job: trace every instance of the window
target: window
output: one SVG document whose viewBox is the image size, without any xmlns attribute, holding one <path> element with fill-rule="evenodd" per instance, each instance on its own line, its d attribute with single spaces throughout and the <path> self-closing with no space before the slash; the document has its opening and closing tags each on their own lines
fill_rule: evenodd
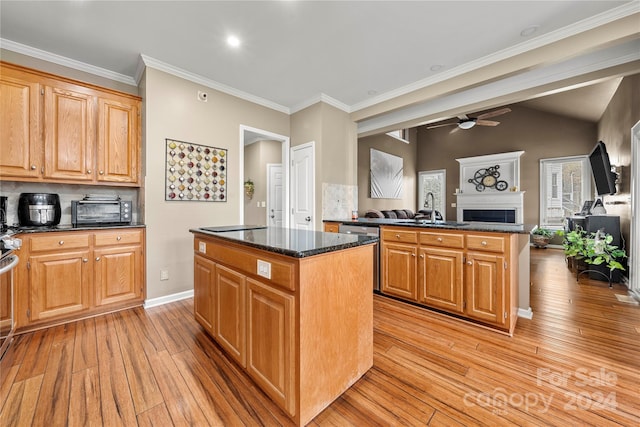
<svg viewBox="0 0 640 427">
<path fill-rule="evenodd" d="M 562 228 L 565 218 L 581 210 L 584 201 L 588 199 L 591 193 L 591 170 L 587 156 L 540 159 L 540 227 Z"/>
<path fill-rule="evenodd" d="M 441 213 L 443 220 L 446 220 L 446 170 L 439 170 L 419 172 L 418 177 L 418 206 L 417 210 L 425 209 L 426 197 L 429 192 L 433 193 L 435 208 Z M 429 211 L 432 206 L 428 206 Z"/>
</svg>

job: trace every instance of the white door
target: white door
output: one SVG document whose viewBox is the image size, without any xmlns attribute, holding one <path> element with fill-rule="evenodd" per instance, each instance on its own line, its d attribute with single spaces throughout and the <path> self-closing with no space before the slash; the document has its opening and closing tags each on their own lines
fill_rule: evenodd
<svg viewBox="0 0 640 427">
<path fill-rule="evenodd" d="M 271 226 L 283 227 L 283 218 L 284 200 L 283 196 L 284 192 L 283 185 L 283 171 L 282 164 L 267 164 L 267 183 L 268 187 L 267 198 L 267 224 Z"/>
<path fill-rule="evenodd" d="M 292 228 L 314 230 L 315 189 L 314 174 L 314 150 L 315 152 L 314 141 L 298 146 L 292 148 L 291 186 L 292 202 L 291 204 Z"/>
</svg>

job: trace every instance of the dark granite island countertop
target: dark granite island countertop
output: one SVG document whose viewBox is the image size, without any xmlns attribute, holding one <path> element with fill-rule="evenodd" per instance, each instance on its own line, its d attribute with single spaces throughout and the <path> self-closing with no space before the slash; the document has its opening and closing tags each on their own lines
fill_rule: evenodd
<svg viewBox="0 0 640 427">
<path fill-rule="evenodd" d="M 445 229 L 467 231 L 478 231 L 502 233 L 529 234 L 535 227 L 535 225 L 527 224 L 516 224 L 488 222 L 468 222 L 446 221 L 437 221 L 433 224 L 430 220 L 376 218 L 360 218 L 355 220 L 349 219 L 326 219 L 322 222 L 330 222 L 351 225 L 380 227 L 383 226 L 397 226 L 421 228 L 428 228 Z"/>
<path fill-rule="evenodd" d="M 254 226 L 247 226 L 251 229 L 241 230 L 242 226 L 231 226 L 232 231 L 225 231 L 224 227 L 203 227 L 189 230 L 193 233 L 200 233 L 209 235 L 232 242 L 296 258 L 302 258 L 378 242 L 378 237 L 331 233 L 274 227 L 255 228 Z"/>
</svg>

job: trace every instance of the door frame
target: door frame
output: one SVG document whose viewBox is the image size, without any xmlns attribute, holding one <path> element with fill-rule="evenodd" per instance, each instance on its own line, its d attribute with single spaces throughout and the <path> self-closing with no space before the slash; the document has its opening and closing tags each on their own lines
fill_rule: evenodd
<svg viewBox="0 0 640 427">
<path fill-rule="evenodd" d="M 294 156 L 294 151 L 305 149 L 311 147 L 313 156 L 313 161 L 311 165 L 311 175 L 312 189 L 313 193 L 311 199 L 312 206 L 311 210 L 313 215 L 312 224 L 312 230 L 318 230 L 316 220 L 317 222 L 316 207 L 316 188 L 315 171 L 316 167 L 315 162 L 315 141 L 310 141 L 310 142 L 291 147 L 291 167 L 293 162 Z M 290 224 L 295 225 L 293 208 L 290 209 L 287 209 L 288 214 L 287 216 L 290 220 Z M 291 178 L 291 180 L 294 174 L 290 174 Z"/>
<path fill-rule="evenodd" d="M 640 239 L 637 237 L 640 232 L 640 202 L 639 198 L 630 196 L 631 201 L 630 244 L 631 247 L 630 256 L 628 260 L 630 273 L 628 286 L 630 293 L 640 300 Z M 630 195 L 638 194 L 640 187 L 640 120 L 631 129 L 631 176 Z"/>
<path fill-rule="evenodd" d="M 239 127 L 239 162 L 238 203 L 239 209 L 238 220 L 238 224 L 244 224 L 244 148 L 249 139 L 250 135 L 260 134 L 266 140 L 273 140 L 281 142 L 282 148 L 281 158 L 283 167 L 283 193 L 284 209 L 287 213 L 290 209 L 290 185 L 289 181 L 290 171 L 290 162 L 289 158 L 290 152 L 290 137 L 287 136 L 241 124 Z M 289 228 L 289 215 L 284 215 L 283 222 L 283 227 Z"/>
</svg>

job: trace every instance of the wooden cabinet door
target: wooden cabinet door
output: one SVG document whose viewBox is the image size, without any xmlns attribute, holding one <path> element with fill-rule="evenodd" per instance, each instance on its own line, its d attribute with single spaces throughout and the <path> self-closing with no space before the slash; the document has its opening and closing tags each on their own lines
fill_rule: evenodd
<svg viewBox="0 0 640 427">
<path fill-rule="evenodd" d="M 90 289 L 89 285 L 92 275 L 89 251 L 77 251 L 35 256 L 29 257 L 30 269 L 30 320 L 33 321 L 52 318 L 81 312 L 90 308 Z"/>
<path fill-rule="evenodd" d="M 0 277 L 0 337 L 6 337 L 10 331 L 12 326 L 13 312 L 12 274 L 2 274 Z"/>
<path fill-rule="evenodd" d="M 215 336 L 219 344 L 226 349 L 233 358 L 244 367 L 246 367 L 246 357 L 245 346 L 246 342 L 245 331 L 245 308 L 246 304 L 245 297 L 246 280 L 245 276 L 232 270 L 220 265 L 216 265 L 215 274 L 215 293 L 214 302 L 215 306 L 214 311 L 216 315 L 215 324 Z"/>
<path fill-rule="evenodd" d="M 140 299 L 142 298 L 142 249 L 140 245 L 135 246 L 115 247 L 99 249 L 95 249 L 93 254 L 94 258 L 95 280 L 94 286 L 95 292 L 95 305 L 100 306 L 108 304 Z"/>
<path fill-rule="evenodd" d="M 40 85 L 36 82 L 21 78 L 22 73 L 10 69 L 2 68 L 0 75 L 0 177 L 39 177 L 41 173 L 42 161 L 42 147 L 40 129 Z"/>
<path fill-rule="evenodd" d="M 293 296 L 251 279 L 247 279 L 248 292 L 247 333 L 247 369 L 249 373 L 259 386 L 280 406 L 292 415 L 295 414 L 294 384 L 295 372 L 295 324 L 294 320 L 295 306 L 295 300 Z"/>
<path fill-rule="evenodd" d="M 381 292 L 401 297 L 415 301 L 417 300 L 416 272 L 417 266 L 416 257 L 417 247 L 412 245 L 383 242 L 382 255 L 382 277 Z"/>
<path fill-rule="evenodd" d="M 98 102 L 98 149 L 97 164 L 98 168 L 97 181 L 102 182 L 139 183 L 139 173 L 138 168 L 140 147 L 138 133 L 138 101 L 122 101 L 100 98 Z"/>
<path fill-rule="evenodd" d="M 419 256 L 419 277 L 418 286 L 419 302 L 435 308 L 457 313 L 463 313 L 463 252 L 459 250 L 435 248 L 421 248 Z"/>
<path fill-rule="evenodd" d="M 214 300 L 215 278 L 215 273 L 216 263 L 195 253 L 194 258 L 194 314 L 197 321 L 208 331 L 214 333 Z"/>
<path fill-rule="evenodd" d="M 505 293 L 505 260 L 504 256 L 483 253 L 467 252 L 466 279 L 466 314 L 471 318 L 503 327 L 506 323 Z"/>
<path fill-rule="evenodd" d="M 48 178 L 81 181 L 93 181 L 95 174 L 94 168 L 95 124 L 94 97 L 87 94 L 67 89 L 45 86 L 45 166 L 44 177 Z"/>
<path fill-rule="evenodd" d="M 324 232 L 328 232 L 337 233 L 339 232 L 339 223 L 326 222 L 325 224 L 324 222 Z"/>
</svg>

